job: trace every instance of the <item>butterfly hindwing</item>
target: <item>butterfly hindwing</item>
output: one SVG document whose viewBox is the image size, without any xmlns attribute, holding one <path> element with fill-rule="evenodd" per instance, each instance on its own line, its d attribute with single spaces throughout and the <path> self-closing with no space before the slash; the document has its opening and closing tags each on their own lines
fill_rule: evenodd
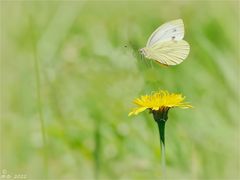
<svg viewBox="0 0 240 180">
<path fill-rule="evenodd" d="M 177 41 L 171 40 L 173 41 L 168 41 L 155 44 L 155 45 L 150 48 L 150 57 L 155 60 L 162 64 L 169 65 L 175 65 L 179 64 L 188 56 L 190 49 L 190 48 L 189 44 L 185 41 L 183 40 Z"/>
</svg>

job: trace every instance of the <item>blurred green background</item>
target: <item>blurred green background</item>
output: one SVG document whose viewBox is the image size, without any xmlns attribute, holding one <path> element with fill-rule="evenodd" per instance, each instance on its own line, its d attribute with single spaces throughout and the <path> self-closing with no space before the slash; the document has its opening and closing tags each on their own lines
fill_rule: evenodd
<svg viewBox="0 0 240 180">
<path fill-rule="evenodd" d="M 161 89 L 183 94 L 195 108 L 186 110 L 174 109 L 170 111 L 166 129 L 166 143 L 167 177 L 171 179 L 235 179 L 239 178 L 239 107 L 238 77 L 239 59 L 239 1 L 182 1 L 148 1 L 133 2 L 87 1 L 1 1 L 1 151 L 0 166 L 1 174 L 25 174 L 30 179 L 60 179 L 64 180 L 75 179 L 161 179 L 160 147 L 157 127 L 151 116 L 146 111 L 135 117 L 126 116 L 133 106 L 132 100 L 140 95 Z M 137 50 L 144 47 L 150 34 L 162 23 L 182 17 L 185 24 L 185 40 L 191 44 L 190 54 L 186 61 L 177 66 L 166 68 L 154 62 L 139 57 Z M 41 120 L 44 121 L 46 141 L 44 148 Z"/>
</svg>

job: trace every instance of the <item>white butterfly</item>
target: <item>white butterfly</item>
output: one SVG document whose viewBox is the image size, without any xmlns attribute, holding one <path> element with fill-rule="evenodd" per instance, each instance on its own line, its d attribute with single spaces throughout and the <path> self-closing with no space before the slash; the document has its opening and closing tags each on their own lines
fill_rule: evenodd
<svg viewBox="0 0 240 180">
<path fill-rule="evenodd" d="M 139 50 L 141 54 L 145 56 L 146 58 L 155 60 L 161 64 L 166 65 L 176 65 L 181 63 L 188 55 L 190 50 L 190 46 L 189 45 L 186 41 L 182 40 L 184 36 L 184 26 L 183 21 L 182 19 L 178 19 L 166 23 L 162 25 L 154 31 L 148 40 L 146 47 L 143 48 Z"/>
</svg>

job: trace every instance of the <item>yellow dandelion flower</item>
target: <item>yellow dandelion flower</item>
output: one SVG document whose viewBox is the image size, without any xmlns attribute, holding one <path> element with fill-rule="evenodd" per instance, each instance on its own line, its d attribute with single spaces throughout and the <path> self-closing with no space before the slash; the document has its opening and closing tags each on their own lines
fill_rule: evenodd
<svg viewBox="0 0 240 180">
<path fill-rule="evenodd" d="M 137 115 L 138 113 L 142 112 L 148 108 L 153 115 L 154 120 L 157 122 L 159 131 L 160 143 L 161 147 L 162 163 L 162 171 L 165 172 L 165 124 L 168 118 L 168 113 L 169 109 L 176 107 L 185 108 L 192 108 L 192 107 L 189 103 L 185 102 L 184 101 L 185 97 L 180 94 L 169 93 L 168 91 L 164 91 L 160 90 L 160 91 L 150 94 L 152 95 L 147 95 L 141 96 L 141 97 L 134 100 L 134 103 L 138 106 L 129 113 L 129 116 L 133 115 Z"/>
<path fill-rule="evenodd" d="M 160 91 L 153 93 L 150 95 L 145 95 L 135 99 L 134 102 L 138 107 L 134 108 L 128 115 L 128 116 L 135 115 L 149 108 L 150 112 L 159 111 L 164 112 L 162 111 L 167 111 L 171 108 L 176 107 L 185 108 L 189 108 L 193 107 L 188 103 L 182 101 L 184 101 L 185 97 L 180 94 L 168 93 L 170 92 L 161 90 Z"/>
</svg>

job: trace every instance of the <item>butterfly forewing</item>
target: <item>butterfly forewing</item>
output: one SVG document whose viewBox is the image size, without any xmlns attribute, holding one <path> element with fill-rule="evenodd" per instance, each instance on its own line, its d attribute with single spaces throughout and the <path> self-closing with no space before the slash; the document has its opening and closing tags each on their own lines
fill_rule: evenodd
<svg viewBox="0 0 240 180">
<path fill-rule="evenodd" d="M 176 65 L 181 63 L 188 55 L 190 50 L 190 46 L 189 45 L 186 41 L 182 40 L 178 41 L 171 40 L 166 42 L 158 43 L 151 47 L 150 52 L 150 57 L 155 60 L 162 64 L 169 65 Z"/>
<path fill-rule="evenodd" d="M 177 19 L 179 20 L 174 20 L 166 23 L 162 25 L 152 33 L 152 34 L 148 40 L 146 47 L 150 47 L 159 42 L 162 42 L 174 40 L 182 40 L 184 36 L 184 25 L 182 19 Z"/>
</svg>

